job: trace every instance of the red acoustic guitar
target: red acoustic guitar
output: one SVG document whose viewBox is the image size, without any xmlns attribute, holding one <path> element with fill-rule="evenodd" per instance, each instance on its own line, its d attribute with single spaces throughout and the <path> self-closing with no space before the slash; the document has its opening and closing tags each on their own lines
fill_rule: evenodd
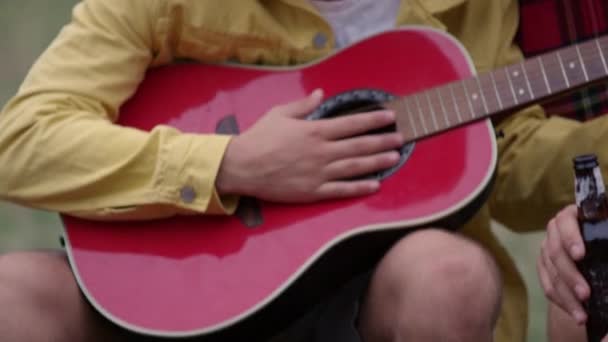
<svg viewBox="0 0 608 342">
<path fill-rule="evenodd" d="M 474 77 L 473 65 L 463 47 L 446 33 L 415 27 L 378 34 L 313 64 L 291 68 L 276 68 L 221 65 L 181 64 L 151 69 L 133 98 L 123 106 L 119 124 L 149 130 L 158 125 L 170 125 L 187 132 L 235 134 L 248 128 L 273 106 L 304 97 L 317 87 L 324 88 L 327 99 L 309 118 L 320 119 L 382 105 L 399 113 L 396 128 L 409 141 L 402 149 L 402 161 L 397 167 L 369 177 L 381 177 L 381 191 L 368 197 L 303 205 L 281 205 L 244 197 L 235 216 L 223 217 L 178 217 L 150 222 L 99 223 L 65 216 L 65 244 L 73 270 L 84 294 L 96 309 L 116 324 L 140 334 L 167 337 L 197 337 L 207 341 L 260 341 L 294 320 L 313 304 L 336 290 L 345 280 L 372 267 L 393 242 L 411 229 L 432 225 L 455 228 L 477 211 L 488 193 L 497 162 L 495 134 L 488 118 L 607 77 L 608 71 L 604 55 L 608 55 L 608 40 L 600 38 Z"/>
</svg>

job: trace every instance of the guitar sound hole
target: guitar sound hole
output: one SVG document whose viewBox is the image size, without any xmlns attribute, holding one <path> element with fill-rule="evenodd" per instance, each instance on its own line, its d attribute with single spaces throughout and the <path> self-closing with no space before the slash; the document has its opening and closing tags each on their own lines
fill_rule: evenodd
<svg viewBox="0 0 608 342">
<path fill-rule="evenodd" d="M 394 98 L 394 96 L 384 91 L 373 89 L 358 89 L 338 94 L 332 97 L 323 102 L 308 118 L 309 120 L 324 119 L 366 112 L 383 109 L 382 104 Z M 403 145 L 398 151 L 401 157 L 399 163 L 393 167 L 375 173 L 356 178 L 360 179 L 377 179 L 382 180 L 394 173 L 403 166 L 413 151 L 414 143 Z M 397 131 L 395 124 L 367 132 L 364 134 L 379 134 Z"/>
</svg>

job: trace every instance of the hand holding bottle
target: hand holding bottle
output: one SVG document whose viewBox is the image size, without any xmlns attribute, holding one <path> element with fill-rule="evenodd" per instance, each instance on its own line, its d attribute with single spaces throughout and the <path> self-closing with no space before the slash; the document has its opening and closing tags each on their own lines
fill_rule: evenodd
<svg viewBox="0 0 608 342">
<path fill-rule="evenodd" d="M 585 249 L 577 219 L 577 205 L 569 205 L 560 211 L 547 225 L 545 238 L 542 243 L 540 256 L 537 261 L 537 269 L 541 284 L 547 298 L 571 315 L 580 325 L 586 321 L 587 316 L 583 308 L 583 301 L 589 297 L 589 286 L 584 278 L 577 268 L 575 262 L 579 261 L 584 257 Z"/>
<path fill-rule="evenodd" d="M 606 339 L 608 332 L 608 199 L 600 167 L 596 156 L 591 154 L 574 157 L 575 189 L 576 205 L 569 206 L 559 212 L 555 218 L 550 221 L 547 227 L 547 233 L 538 262 L 538 271 L 544 291 L 549 299 L 572 316 L 578 324 L 585 324 L 588 342 L 599 342 Z"/>
</svg>

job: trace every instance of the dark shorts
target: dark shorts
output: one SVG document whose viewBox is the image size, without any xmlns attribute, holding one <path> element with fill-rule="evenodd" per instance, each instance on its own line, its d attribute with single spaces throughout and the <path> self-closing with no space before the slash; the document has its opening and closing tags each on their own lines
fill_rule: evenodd
<svg viewBox="0 0 608 342">
<path fill-rule="evenodd" d="M 355 278 L 349 282 L 332 297 L 328 300 L 319 304 L 313 309 L 287 329 L 267 342 L 362 342 L 356 327 L 361 300 L 368 286 L 369 281 L 371 277 L 371 273 L 366 273 Z"/>
</svg>

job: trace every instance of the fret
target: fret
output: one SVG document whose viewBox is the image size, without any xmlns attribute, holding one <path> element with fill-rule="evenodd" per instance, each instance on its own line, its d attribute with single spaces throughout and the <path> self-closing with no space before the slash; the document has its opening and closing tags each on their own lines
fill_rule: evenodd
<svg viewBox="0 0 608 342">
<path fill-rule="evenodd" d="M 509 87 L 511 91 L 515 104 L 519 104 L 514 88 L 511 78 L 509 74 L 508 68 L 505 68 L 503 69 L 509 84 Z"/>
<path fill-rule="evenodd" d="M 486 72 L 478 76 L 478 84 L 482 90 L 482 92 L 484 95 L 485 104 L 487 113 L 493 113 L 502 110 L 502 105 L 500 101 L 491 72 Z"/>
<path fill-rule="evenodd" d="M 538 99 L 542 98 L 550 93 L 550 89 L 548 89 L 548 82 L 543 72 L 543 68 L 541 67 L 540 60 L 536 59 L 530 59 L 520 63 L 524 78 L 532 99 Z"/>
<path fill-rule="evenodd" d="M 575 46 L 560 50 L 559 49 L 557 53 L 562 61 L 562 67 L 565 73 L 568 80 L 568 86 L 573 87 L 581 85 L 588 81 L 587 74 L 579 58 L 578 49 L 578 45 Z"/>
<path fill-rule="evenodd" d="M 569 84 L 565 72 L 562 67 L 561 60 L 556 52 L 538 57 L 543 60 L 543 64 L 546 72 L 545 74 L 547 78 L 550 85 L 552 95 L 569 88 Z"/>
<path fill-rule="evenodd" d="M 594 39 L 533 58 L 489 72 L 429 89 L 385 104 L 388 108 L 393 107 L 401 113 L 397 121 L 399 130 L 408 138 L 413 130 L 413 139 L 425 136 L 471 121 L 541 99 L 549 95 L 555 95 L 571 88 L 578 87 L 608 77 L 608 36 Z"/>
<path fill-rule="evenodd" d="M 583 70 L 583 74 L 586 82 L 590 81 L 589 80 L 589 79 L 585 64 L 581 55 L 580 49 L 579 45 L 575 45 L 575 47 L 580 64 L 580 68 Z"/>
<path fill-rule="evenodd" d="M 547 88 L 547 94 L 551 94 L 552 90 L 549 83 L 547 75 L 545 69 L 543 61 L 541 57 L 538 57 L 537 59 L 539 63 L 539 64 L 542 74 L 544 80 Z"/>
<path fill-rule="evenodd" d="M 604 35 L 595 39 L 597 51 L 599 51 L 599 59 L 600 59 L 602 63 L 603 69 L 605 71 L 604 75 L 608 76 L 608 50 L 606 44 L 607 42 L 608 44 L 608 35 Z"/>
<path fill-rule="evenodd" d="M 484 113 L 489 113 L 489 111 L 485 96 L 483 92 L 483 89 L 481 85 L 479 77 L 475 77 L 475 80 L 477 85 L 484 109 Z"/>
<path fill-rule="evenodd" d="M 525 65 L 522 60 L 521 64 L 520 62 L 520 67 L 524 77 L 531 98 L 535 98 L 535 94 L 533 90 L 529 79 L 527 73 L 525 66 Z"/>
<path fill-rule="evenodd" d="M 424 119 L 423 114 L 418 97 L 419 96 L 415 94 L 414 97 L 416 103 L 416 107 L 418 111 L 418 116 L 422 125 L 424 133 L 424 134 L 428 134 L 429 131 L 428 131 L 425 120 Z"/>
<path fill-rule="evenodd" d="M 510 85 L 506 71 L 500 70 L 502 69 L 498 69 L 492 72 L 497 92 L 500 99 L 502 109 L 505 109 L 513 107 L 517 104 L 515 100 L 513 92 L 511 90 Z"/>
<path fill-rule="evenodd" d="M 608 43 L 608 35 L 607 35 L 597 38 L 596 39 L 596 46 L 599 52 L 600 57 L 602 62 L 602 66 L 603 66 L 606 73 L 605 75 L 608 75 L 608 50 L 606 46 L 606 43 Z"/>
<path fill-rule="evenodd" d="M 606 68 L 602 59 L 601 50 L 598 50 L 597 39 L 593 39 L 592 41 L 588 41 L 583 43 L 579 46 L 579 52 L 584 64 L 587 75 L 587 81 L 597 80 L 608 75 Z"/>
<path fill-rule="evenodd" d="M 439 131 L 439 128 L 438 123 L 436 119 L 436 115 L 429 97 L 429 91 L 425 91 L 424 93 L 429 107 L 432 119 L 434 125 L 435 131 Z"/>
<path fill-rule="evenodd" d="M 608 35 L 552 52 L 489 72 L 410 95 L 398 101 L 390 101 L 387 105 L 397 107 L 408 116 L 400 115 L 398 121 L 399 130 L 407 137 L 413 132 L 413 138 L 419 138 L 442 130 L 505 110 L 511 109 L 520 104 L 526 104 L 566 90 L 608 77 L 608 46 Z"/>
<path fill-rule="evenodd" d="M 511 81 L 512 90 L 515 95 L 517 104 L 524 103 L 533 100 L 532 92 L 528 82 L 527 82 L 522 69 L 521 64 L 515 64 L 505 68 L 508 74 Z"/>
<path fill-rule="evenodd" d="M 504 107 L 502 103 L 500 95 L 498 91 L 497 85 L 494 76 L 494 72 L 489 72 L 490 77 L 495 91 L 497 100 L 499 107 L 500 110 L 504 109 Z"/>
<path fill-rule="evenodd" d="M 436 90 L 437 96 L 439 99 L 439 101 L 441 108 L 445 121 L 446 127 L 450 127 L 451 125 L 447 111 L 443 101 L 443 97 L 441 93 L 440 89 L 445 89 L 443 88 L 437 87 Z"/>
<path fill-rule="evenodd" d="M 488 112 L 483 95 L 480 88 L 476 78 L 472 77 L 461 81 L 467 95 L 472 114 L 471 118 L 476 118 L 483 114 Z"/>
<path fill-rule="evenodd" d="M 557 55 L 556 53 L 559 63 L 564 79 L 566 83 L 566 88 L 568 88 L 570 87 L 570 83 L 565 70 L 562 59 L 558 50 Z"/>
<path fill-rule="evenodd" d="M 403 99 L 403 103 L 405 104 L 406 110 L 407 116 L 408 114 L 410 124 L 413 129 L 414 135 L 416 137 L 418 137 L 417 127 L 414 121 L 414 115 L 411 110 L 411 108 L 407 99 Z"/>
<path fill-rule="evenodd" d="M 401 97 L 384 103 L 383 106 L 384 108 L 392 110 L 396 113 L 396 120 L 395 124 L 398 132 L 400 132 L 405 140 L 405 141 L 409 141 L 418 138 L 416 126 L 415 122 L 413 120 L 413 115 L 409 109 L 408 102 L 408 97 Z"/>
<path fill-rule="evenodd" d="M 608 67 L 601 47 L 599 41 L 599 39 L 595 39 L 596 46 L 599 52 L 599 55 L 603 65 L 606 75 L 608 75 Z"/>
<path fill-rule="evenodd" d="M 474 108 L 473 107 L 470 95 L 467 90 L 465 85 L 463 82 L 459 82 L 461 86 L 460 88 L 464 91 L 464 97 L 465 97 L 468 104 L 470 110 L 471 118 L 473 119 L 476 117 Z M 472 95 L 478 96 L 474 93 Z M 476 100 L 476 98 L 473 99 Z"/>
<path fill-rule="evenodd" d="M 460 123 L 464 122 L 463 121 L 460 111 L 458 103 L 456 99 L 456 98 L 453 87 L 453 83 L 450 83 L 448 86 L 449 90 L 450 88 L 451 97 L 453 104 L 455 108 L 459 124 Z"/>
</svg>

